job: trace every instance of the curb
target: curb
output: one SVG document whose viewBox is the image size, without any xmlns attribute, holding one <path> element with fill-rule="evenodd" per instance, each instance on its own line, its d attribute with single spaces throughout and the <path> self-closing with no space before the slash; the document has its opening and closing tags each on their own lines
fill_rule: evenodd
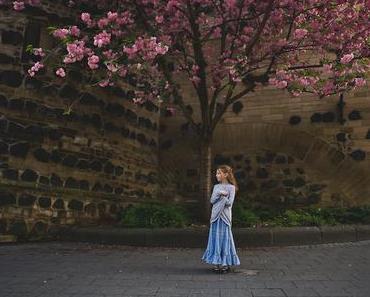
<svg viewBox="0 0 370 297">
<path fill-rule="evenodd" d="M 160 228 L 156 229 L 138 228 L 123 228 L 103 226 L 91 227 L 78 227 L 74 226 L 70 227 L 63 226 L 53 230 L 49 235 L 58 240 L 120 245 L 151 247 L 201 248 L 207 245 L 209 228 Z M 306 227 L 284 227 L 256 228 L 232 228 L 235 244 L 238 248 L 249 247 L 285 246 L 315 244 L 362 241 L 370 239 L 370 225 L 340 225 L 336 226 Z"/>
</svg>

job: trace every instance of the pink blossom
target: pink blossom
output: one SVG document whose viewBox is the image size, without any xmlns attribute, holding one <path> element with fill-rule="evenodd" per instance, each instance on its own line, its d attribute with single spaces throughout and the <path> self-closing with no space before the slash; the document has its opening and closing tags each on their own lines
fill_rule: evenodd
<svg viewBox="0 0 370 297">
<path fill-rule="evenodd" d="M 100 59 L 99 58 L 98 56 L 94 55 L 92 55 L 92 56 L 88 58 L 88 65 L 90 68 L 91 69 L 96 69 L 100 66 L 98 64 Z"/>
<path fill-rule="evenodd" d="M 297 39 L 301 39 L 307 35 L 308 31 L 305 29 L 296 29 L 294 33 L 294 37 Z"/>
<path fill-rule="evenodd" d="M 354 81 L 356 87 L 362 87 L 366 85 L 366 80 L 362 78 L 355 78 Z"/>
<path fill-rule="evenodd" d="M 34 48 L 33 50 L 33 54 L 36 56 L 44 57 L 45 55 L 45 53 L 44 53 L 42 48 Z"/>
<path fill-rule="evenodd" d="M 114 21 L 118 18 L 118 14 L 117 12 L 113 12 L 109 11 L 107 14 L 107 17 L 109 21 Z"/>
<path fill-rule="evenodd" d="M 163 23 L 163 19 L 164 21 L 163 15 L 157 15 L 159 16 L 155 16 L 157 17 L 155 18 L 157 23 L 159 23 L 159 24 Z"/>
<path fill-rule="evenodd" d="M 63 63 L 73 63 L 77 61 L 81 61 L 84 57 L 86 49 L 85 46 L 85 42 L 81 40 L 79 41 L 75 41 L 72 43 L 68 43 L 66 47 L 67 47 L 68 55 L 66 55 L 63 61 L 65 62 Z"/>
<path fill-rule="evenodd" d="M 64 39 L 69 33 L 69 30 L 64 28 L 62 29 L 58 29 L 53 32 L 53 36 L 60 39 Z"/>
<path fill-rule="evenodd" d="M 342 64 L 346 64 L 350 63 L 353 59 L 354 58 L 354 54 L 352 52 L 351 54 L 347 54 L 342 57 L 340 61 Z"/>
<path fill-rule="evenodd" d="M 76 26 L 72 26 L 69 31 L 70 31 L 70 33 L 72 36 L 79 37 L 80 33 L 80 29 Z"/>
<path fill-rule="evenodd" d="M 101 47 L 105 45 L 108 45 L 111 41 L 111 34 L 106 32 L 105 29 L 104 31 L 94 36 L 94 45 L 100 48 Z"/>
<path fill-rule="evenodd" d="M 92 27 L 93 26 L 93 22 L 91 18 L 91 15 L 88 13 L 82 13 L 81 15 L 81 19 L 88 27 Z"/>
<path fill-rule="evenodd" d="M 36 62 L 28 71 L 29 75 L 32 77 L 34 76 L 36 72 L 37 72 L 45 66 L 42 63 L 38 62 Z"/>
<path fill-rule="evenodd" d="M 62 68 L 60 68 L 56 70 L 56 75 L 60 77 L 65 77 L 66 75 L 65 70 Z"/>
<path fill-rule="evenodd" d="M 13 9 L 17 11 L 20 11 L 24 9 L 25 7 L 24 2 L 22 1 L 14 1 L 13 4 Z"/>
<path fill-rule="evenodd" d="M 281 89 L 286 88 L 288 84 L 287 81 L 283 80 L 284 81 L 278 81 L 276 85 L 277 88 Z"/>
</svg>

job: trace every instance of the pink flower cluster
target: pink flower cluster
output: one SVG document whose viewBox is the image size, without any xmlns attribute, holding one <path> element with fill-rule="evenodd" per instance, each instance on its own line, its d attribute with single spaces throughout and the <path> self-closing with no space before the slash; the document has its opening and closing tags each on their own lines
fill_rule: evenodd
<svg viewBox="0 0 370 297">
<path fill-rule="evenodd" d="M 64 77 L 66 76 L 65 70 L 62 68 L 60 68 L 56 70 L 56 75 L 63 78 Z"/>
<path fill-rule="evenodd" d="M 84 57 L 84 55 L 88 53 L 90 49 L 86 48 L 85 47 L 85 42 L 80 40 L 81 41 L 75 41 L 72 43 L 68 43 L 66 47 L 68 52 L 68 53 L 64 58 L 63 62 L 67 64 L 71 63 L 75 63 L 77 61 L 81 61 Z"/>
<path fill-rule="evenodd" d="M 98 56 L 97 55 L 93 55 L 88 58 L 88 66 L 93 70 L 98 68 L 99 66 L 98 64 L 100 60 Z"/>
<path fill-rule="evenodd" d="M 13 1 L 13 9 L 17 11 L 20 11 L 24 9 L 25 8 L 25 4 L 32 5 L 30 6 L 38 5 L 40 2 L 40 0 L 26 0 L 24 1 Z"/>
<path fill-rule="evenodd" d="M 29 75 L 32 77 L 34 76 L 36 72 L 37 72 L 45 66 L 42 63 L 38 62 L 36 62 L 28 71 Z"/>
<path fill-rule="evenodd" d="M 33 50 L 33 54 L 36 56 L 44 57 L 45 55 L 45 54 L 42 48 L 34 48 Z"/>
<path fill-rule="evenodd" d="M 110 44 L 111 40 L 111 34 L 106 32 L 105 29 L 104 31 L 94 36 L 94 45 L 100 48 L 106 45 Z"/>
<path fill-rule="evenodd" d="M 163 55 L 167 52 L 169 48 L 167 45 L 163 45 L 161 42 L 157 42 L 157 38 L 156 37 L 152 37 L 149 39 L 145 39 L 141 37 L 139 37 L 131 47 L 125 47 L 124 46 L 123 51 L 128 55 L 129 59 L 133 59 L 140 54 L 140 55 L 144 60 L 151 61 L 158 55 Z"/>
<path fill-rule="evenodd" d="M 80 35 L 80 30 L 77 26 L 73 25 L 75 26 L 71 26 L 69 29 L 65 28 L 60 28 L 56 30 L 53 32 L 53 36 L 57 38 L 62 39 L 66 38 L 68 35 L 76 37 L 79 37 Z"/>
</svg>

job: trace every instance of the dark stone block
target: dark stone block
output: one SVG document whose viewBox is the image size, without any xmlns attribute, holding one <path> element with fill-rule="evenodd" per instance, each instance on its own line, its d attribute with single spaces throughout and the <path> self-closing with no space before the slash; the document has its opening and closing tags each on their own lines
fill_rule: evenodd
<svg viewBox="0 0 370 297">
<path fill-rule="evenodd" d="M 146 109 L 147 110 L 150 112 L 158 112 L 159 108 L 152 102 L 148 100 L 144 103 L 144 106 Z"/>
<path fill-rule="evenodd" d="M 42 148 L 37 148 L 33 153 L 33 154 L 38 161 L 46 163 L 49 162 L 50 156 L 49 152 Z"/>
<path fill-rule="evenodd" d="M 256 172 L 256 177 L 259 178 L 267 178 L 269 175 L 266 169 L 264 168 L 258 168 Z"/>
<path fill-rule="evenodd" d="M 3 177 L 7 179 L 14 180 L 18 180 L 18 170 L 12 169 L 4 169 L 2 173 Z"/>
<path fill-rule="evenodd" d="M 0 141 L 0 154 L 8 154 L 9 152 L 9 148 L 8 144 L 2 141 Z"/>
<path fill-rule="evenodd" d="M 350 112 L 348 116 L 348 119 L 351 120 L 360 120 L 362 118 L 360 112 L 361 111 L 355 110 L 354 110 Z"/>
<path fill-rule="evenodd" d="M 282 155 L 278 155 L 277 157 L 276 155 L 275 162 L 278 164 L 285 164 L 287 163 L 287 159 L 286 156 Z"/>
<path fill-rule="evenodd" d="M 366 136 L 366 139 L 370 139 L 370 129 L 369 129 Z"/>
<path fill-rule="evenodd" d="M 17 123 L 9 121 L 8 124 L 8 133 L 15 138 L 22 138 L 25 134 L 25 127 Z"/>
<path fill-rule="evenodd" d="M 65 188 L 71 188 L 78 189 L 79 187 L 79 182 L 75 179 L 72 177 L 68 177 L 65 182 Z"/>
<path fill-rule="evenodd" d="M 298 167 L 297 169 L 296 167 L 296 171 L 300 174 L 304 174 L 305 172 L 303 168 Z"/>
<path fill-rule="evenodd" d="M 2 31 L 2 43 L 6 44 L 17 45 L 21 45 L 23 41 L 23 36 L 21 33 L 14 31 Z"/>
<path fill-rule="evenodd" d="M 73 99 L 73 100 L 78 98 L 79 94 L 79 93 L 75 88 L 71 86 L 66 84 L 67 85 L 62 86 L 62 87 L 59 91 L 59 96 L 63 98 Z"/>
<path fill-rule="evenodd" d="M 135 99 L 135 92 L 132 90 L 128 90 L 126 93 L 126 98 L 131 101 L 134 97 Z"/>
<path fill-rule="evenodd" d="M 6 233 L 7 229 L 7 220 L 5 219 L 0 219 L 0 234 L 2 234 Z"/>
<path fill-rule="evenodd" d="M 283 180 L 283 185 L 287 187 L 293 187 L 294 185 L 294 180 L 290 179 L 285 179 L 287 180 Z"/>
<path fill-rule="evenodd" d="M 149 146 L 156 147 L 157 147 L 157 144 L 155 140 L 153 139 L 152 138 L 149 144 Z"/>
<path fill-rule="evenodd" d="M 346 133 L 340 132 L 342 133 L 337 133 L 336 136 L 336 140 L 339 142 L 346 142 L 347 138 L 346 137 Z"/>
<path fill-rule="evenodd" d="M 101 184 L 99 183 L 101 182 L 96 182 L 93 187 L 92 190 L 93 191 L 98 192 L 103 191 L 103 188 Z"/>
<path fill-rule="evenodd" d="M 31 206 L 35 203 L 36 199 L 36 197 L 30 194 L 24 193 L 18 197 L 18 205 L 21 206 Z"/>
<path fill-rule="evenodd" d="M 76 165 L 77 168 L 82 169 L 89 169 L 89 164 L 88 160 L 83 159 L 79 159 Z"/>
<path fill-rule="evenodd" d="M 24 220 L 17 220 L 9 224 L 9 233 L 17 236 L 19 240 L 20 239 L 24 239 L 26 238 L 28 233 L 27 226 Z"/>
<path fill-rule="evenodd" d="M 291 116 L 289 120 L 289 124 L 294 125 L 296 125 L 300 123 L 301 121 L 301 117 L 299 116 L 294 115 L 296 116 Z"/>
<path fill-rule="evenodd" d="M 44 130 L 42 127 L 35 125 L 28 125 L 24 130 L 25 134 L 27 139 L 31 141 L 42 142 L 43 142 L 44 136 Z"/>
<path fill-rule="evenodd" d="M 68 155 L 63 159 L 62 164 L 69 167 L 74 167 L 78 161 L 77 157 L 76 157 L 73 155 Z"/>
<path fill-rule="evenodd" d="M 118 97 L 125 98 L 126 98 L 126 93 L 122 88 L 118 87 L 112 87 L 111 90 L 114 95 Z"/>
<path fill-rule="evenodd" d="M 129 122 L 134 123 L 138 122 L 137 121 L 137 117 L 136 113 L 129 109 L 128 110 L 127 108 L 126 113 L 125 115 Z"/>
<path fill-rule="evenodd" d="M 257 154 L 256 159 L 257 163 L 260 164 L 266 164 L 267 162 L 267 161 L 266 157 L 258 155 Z"/>
<path fill-rule="evenodd" d="M 39 90 L 43 87 L 44 83 L 41 81 L 33 77 L 26 77 L 25 82 L 25 88 L 31 90 Z"/>
<path fill-rule="evenodd" d="M 52 186 L 57 187 L 61 187 L 63 186 L 63 182 L 62 180 L 57 174 L 53 173 L 52 173 L 50 178 L 50 182 Z"/>
<path fill-rule="evenodd" d="M 285 246 L 286 245 L 297 245 L 310 244 L 321 243 L 321 233 L 318 227 L 276 227 L 272 230 L 273 234 L 273 244 L 277 246 L 281 245 Z"/>
<path fill-rule="evenodd" d="M 197 176 L 198 172 L 198 170 L 196 169 L 187 169 L 186 175 L 188 176 L 186 177 L 192 177 Z"/>
<path fill-rule="evenodd" d="M 320 228 L 322 235 L 322 243 L 327 243 L 336 242 L 334 243 L 343 242 L 355 242 L 358 240 L 356 235 L 357 231 L 356 228 L 357 226 L 344 225 L 341 225 L 337 226 L 320 226 Z"/>
<path fill-rule="evenodd" d="M 11 155 L 18 157 L 20 157 L 25 158 L 30 148 L 30 144 L 27 142 L 20 142 L 11 145 L 9 150 Z"/>
<path fill-rule="evenodd" d="M 279 182 L 277 180 L 273 180 L 271 179 L 267 181 L 266 181 L 262 183 L 261 182 L 260 189 L 262 191 L 268 191 L 275 188 L 279 185 Z"/>
<path fill-rule="evenodd" d="M 68 73 L 68 77 L 72 80 L 78 82 L 83 82 L 84 77 L 83 76 L 81 72 L 76 70 L 69 70 Z"/>
<path fill-rule="evenodd" d="M 8 126 L 9 122 L 6 118 L 5 116 L 0 116 L 0 131 L 6 132 L 8 130 Z"/>
<path fill-rule="evenodd" d="M 161 149 L 165 150 L 170 149 L 173 145 L 173 141 L 170 139 L 168 139 L 164 141 L 161 145 Z"/>
<path fill-rule="evenodd" d="M 0 107 L 4 107 L 7 108 L 8 106 L 8 100 L 5 96 L 1 95 L 0 96 Z"/>
<path fill-rule="evenodd" d="M 128 128 L 124 127 L 122 127 L 121 130 L 121 135 L 125 137 L 126 138 L 128 138 L 130 133 L 130 130 Z"/>
<path fill-rule="evenodd" d="M 23 100 L 25 99 L 20 98 L 16 98 L 14 99 L 10 99 L 8 104 L 8 108 L 14 110 L 23 110 L 25 101 Z"/>
<path fill-rule="evenodd" d="M 0 83 L 4 84 L 10 87 L 19 87 L 22 83 L 23 77 L 20 72 L 15 71 L 7 70 L 9 71 L 4 71 L 0 73 Z"/>
<path fill-rule="evenodd" d="M 39 179 L 39 183 L 45 185 L 50 185 L 50 181 L 48 177 L 44 176 L 40 176 Z"/>
<path fill-rule="evenodd" d="M 145 135 L 141 133 L 140 133 L 138 134 L 137 135 L 137 139 L 140 144 L 145 145 L 149 142 L 148 141 Z"/>
<path fill-rule="evenodd" d="M 123 167 L 119 166 L 116 166 L 114 172 L 115 170 L 115 175 L 117 176 L 121 176 L 123 173 Z"/>
<path fill-rule="evenodd" d="M 56 141 L 60 140 L 63 135 L 63 134 L 60 130 L 56 129 L 52 129 L 52 128 L 48 130 L 48 136 L 51 140 Z"/>
<path fill-rule="evenodd" d="M 239 101 L 238 101 L 234 103 L 232 107 L 232 109 L 235 114 L 239 114 L 243 108 L 243 104 Z"/>
<path fill-rule="evenodd" d="M 119 126 L 118 128 L 114 123 L 107 121 L 109 122 L 105 122 L 104 125 L 104 130 L 106 130 L 108 132 L 119 132 L 120 130 Z"/>
<path fill-rule="evenodd" d="M 321 113 L 314 113 L 311 117 L 311 123 L 317 123 L 322 122 L 322 119 L 323 117 Z"/>
<path fill-rule="evenodd" d="M 37 221 L 32 228 L 31 233 L 32 236 L 42 236 L 46 234 L 47 232 L 47 224 L 41 221 Z"/>
<path fill-rule="evenodd" d="M 38 104 L 30 100 L 26 100 L 25 103 L 25 110 L 30 113 L 32 113 L 36 112 L 37 108 L 38 108 Z"/>
<path fill-rule="evenodd" d="M 323 122 L 328 123 L 326 122 L 331 122 L 335 121 L 335 113 L 333 112 L 327 112 L 323 114 L 322 118 Z"/>
<path fill-rule="evenodd" d="M 58 96 L 58 87 L 54 85 L 49 85 L 41 87 L 40 92 L 42 92 L 44 94 L 48 94 L 50 96 L 54 97 Z"/>
<path fill-rule="evenodd" d="M 89 93 L 83 93 L 81 96 L 80 103 L 84 105 L 97 105 L 98 99 L 93 95 Z"/>
<path fill-rule="evenodd" d="M 39 197 L 38 200 L 38 205 L 42 208 L 50 208 L 51 204 L 51 199 L 48 197 Z"/>
<path fill-rule="evenodd" d="M 316 203 L 320 202 L 321 198 L 321 193 L 315 192 L 309 194 L 307 200 L 308 198 L 308 203 L 312 204 L 316 204 Z"/>
<path fill-rule="evenodd" d="M 221 155 L 218 155 L 218 154 L 214 157 L 214 161 L 215 165 L 227 164 L 231 162 L 230 158 L 229 157 L 225 157 Z"/>
<path fill-rule="evenodd" d="M 114 169 L 114 165 L 109 161 L 104 165 L 104 172 L 108 174 L 113 174 Z"/>
<path fill-rule="evenodd" d="M 63 155 L 57 150 L 53 150 L 50 155 L 50 160 L 56 163 L 59 163 L 62 159 Z"/>
<path fill-rule="evenodd" d="M 107 109 L 105 110 L 113 115 L 120 117 L 125 115 L 125 109 L 122 105 L 115 103 L 114 104 L 108 103 L 105 109 Z"/>
<path fill-rule="evenodd" d="M 16 203 L 16 198 L 12 193 L 4 191 L 0 191 L 0 206 L 11 205 L 17 204 Z"/>
<path fill-rule="evenodd" d="M 115 188 L 114 191 L 115 194 L 120 195 L 123 193 L 123 188 L 119 187 L 117 188 Z"/>
<path fill-rule="evenodd" d="M 310 185 L 309 186 L 309 191 L 311 191 L 315 192 L 320 191 L 327 186 L 324 184 L 312 184 Z"/>
<path fill-rule="evenodd" d="M 294 187 L 296 188 L 300 187 L 305 186 L 306 183 L 304 179 L 300 177 L 297 177 L 294 182 Z"/>
<path fill-rule="evenodd" d="M 290 168 L 285 168 L 284 167 L 283 172 L 285 175 L 290 175 L 291 171 L 290 172 Z"/>
<path fill-rule="evenodd" d="M 80 185 L 80 189 L 88 191 L 90 189 L 89 182 L 86 180 L 81 180 L 79 181 Z"/>
<path fill-rule="evenodd" d="M 102 120 L 99 114 L 92 114 L 91 117 L 90 122 L 91 120 L 91 122 L 95 128 L 100 129 L 102 126 Z"/>
<path fill-rule="evenodd" d="M 244 171 L 240 170 L 239 170 L 235 172 L 235 178 L 238 180 L 242 180 L 246 178 L 246 173 Z"/>
<path fill-rule="evenodd" d="M 253 191 L 257 190 L 258 187 L 257 186 L 255 182 L 251 180 L 252 181 L 248 181 L 245 186 L 245 190 L 248 191 Z"/>
<path fill-rule="evenodd" d="M 64 210 L 65 208 L 65 204 L 63 200 L 62 199 L 58 199 L 54 202 L 53 207 L 55 209 L 59 209 Z"/>
<path fill-rule="evenodd" d="M 136 139 L 136 132 L 135 131 L 131 131 L 129 137 L 131 139 Z"/>
<path fill-rule="evenodd" d="M 93 203 L 89 203 L 91 204 L 86 205 L 84 210 L 87 215 L 92 216 L 96 216 L 97 214 L 97 208 L 95 204 Z"/>
<path fill-rule="evenodd" d="M 2 53 L 0 53 L 0 64 L 11 64 L 15 63 L 15 59 L 12 57 Z"/>
<path fill-rule="evenodd" d="M 237 154 L 239 155 L 235 155 L 233 156 L 234 160 L 240 162 L 238 161 L 242 161 L 243 157 L 243 155 L 241 154 Z"/>
<path fill-rule="evenodd" d="M 110 185 L 106 184 L 105 184 L 103 188 L 103 191 L 108 193 L 112 193 L 113 191 L 113 189 Z"/>
<path fill-rule="evenodd" d="M 352 151 L 350 155 L 353 159 L 357 161 L 361 161 L 365 160 L 366 156 L 366 152 L 360 149 L 356 149 L 358 150 Z"/>
<path fill-rule="evenodd" d="M 109 212 L 112 214 L 116 214 L 118 211 L 118 209 L 117 205 L 113 204 L 111 204 L 110 207 Z"/>
<path fill-rule="evenodd" d="M 68 204 L 68 208 L 72 210 L 82 211 L 83 209 L 83 203 L 81 201 L 74 199 L 72 199 Z"/>
<path fill-rule="evenodd" d="M 93 160 L 90 164 L 90 168 L 95 171 L 99 172 L 102 171 L 102 166 L 101 162 L 97 160 Z"/>
<path fill-rule="evenodd" d="M 38 173 L 31 169 L 27 169 L 22 173 L 21 178 L 22 181 L 32 182 L 36 182 L 38 178 Z"/>
</svg>

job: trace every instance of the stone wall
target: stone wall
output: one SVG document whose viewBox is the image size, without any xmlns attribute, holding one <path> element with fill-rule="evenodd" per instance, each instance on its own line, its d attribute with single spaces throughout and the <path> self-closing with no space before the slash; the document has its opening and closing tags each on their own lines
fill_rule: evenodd
<svg viewBox="0 0 370 297">
<path fill-rule="evenodd" d="M 142 106 L 136 105 L 132 102 L 134 79 L 130 78 L 126 84 L 127 88 L 113 87 L 107 90 L 89 87 L 87 73 L 76 71 L 70 72 L 70 80 L 56 78 L 52 66 L 33 78 L 27 75 L 27 70 L 33 57 L 24 51 L 28 43 L 36 47 L 53 45 L 53 40 L 47 32 L 47 25 L 63 23 L 68 15 L 61 4 L 48 2 L 41 8 L 27 9 L 23 14 L 4 9 L 0 11 L 0 234 L 12 233 L 21 237 L 27 234 L 40 235 L 56 224 L 85 224 L 115 220 L 119 210 L 127 204 L 157 197 L 158 151 L 158 132 L 159 108 L 150 102 Z"/>
<path fill-rule="evenodd" d="M 230 106 L 215 131 L 213 150 L 213 185 L 217 182 L 215 176 L 216 165 L 225 163 L 233 166 L 241 190 L 238 194 L 239 199 L 244 199 L 251 205 L 263 205 L 271 207 L 289 206 L 296 207 L 311 205 L 328 205 L 347 206 L 366 204 L 370 203 L 370 124 L 369 89 L 361 88 L 343 96 L 344 105 L 340 104 L 339 96 L 321 99 L 312 96 L 292 97 L 287 92 L 268 87 L 256 91 Z M 180 199 L 190 202 L 196 202 L 199 188 L 199 158 L 198 147 L 194 141 L 194 136 L 181 112 L 174 116 L 167 114 L 161 119 L 160 130 L 160 163 L 167 177 L 162 179 L 165 187 L 176 190 Z M 199 118 L 199 104 L 194 93 L 185 85 L 188 95 L 186 102 L 194 109 L 194 118 Z"/>
</svg>

